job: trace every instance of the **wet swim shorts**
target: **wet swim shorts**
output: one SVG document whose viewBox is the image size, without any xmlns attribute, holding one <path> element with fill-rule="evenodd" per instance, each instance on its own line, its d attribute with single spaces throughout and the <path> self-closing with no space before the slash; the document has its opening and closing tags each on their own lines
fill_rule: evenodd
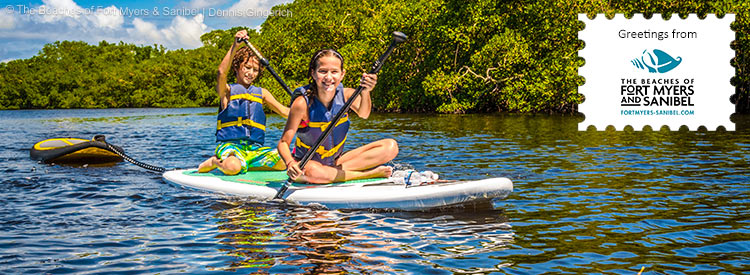
<svg viewBox="0 0 750 275">
<path fill-rule="evenodd" d="M 221 160 L 226 160 L 229 156 L 234 155 L 239 159 L 242 164 L 242 168 L 241 173 L 247 172 L 249 168 L 264 167 L 270 168 L 276 165 L 276 164 L 280 159 L 277 149 L 273 149 L 269 147 L 260 147 L 262 146 L 249 141 L 241 140 L 236 141 L 230 141 L 222 142 L 216 147 L 215 156 Z"/>
</svg>

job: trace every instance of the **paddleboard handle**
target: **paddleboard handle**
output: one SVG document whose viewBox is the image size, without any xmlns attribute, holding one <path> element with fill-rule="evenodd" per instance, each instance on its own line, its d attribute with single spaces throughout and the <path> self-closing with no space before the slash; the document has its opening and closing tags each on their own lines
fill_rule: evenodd
<svg viewBox="0 0 750 275">
<path fill-rule="evenodd" d="M 407 36 L 401 32 L 397 31 L 393 33 L 391 42 L 386 50 L 373 64 L 368 74 L 377 74 L 382 67 L 385 61 L 398 44 L 405 42 L 407 40 Z M 360 85 L 346 102 L 340 110 L 333 118 L 330 125 L 335 125 L 345 113 L 347 113 L 354 100 L 362 91 L 364 87 Z M 335 127 L 327 127 L 311 148 L 318 148 L 321 144 L 330 134 Z M 273 200 L 281 199 L 284 194 L 292 183 L 292 179 L 288 179 L 280 188 L 276 195 L 274 196 Z M 312 149 L 307 151 L 307 152 L 299 162 L 299 168 L 303 169 L 306 164 L 312 157 L 315 150 Z"/>
</svg>

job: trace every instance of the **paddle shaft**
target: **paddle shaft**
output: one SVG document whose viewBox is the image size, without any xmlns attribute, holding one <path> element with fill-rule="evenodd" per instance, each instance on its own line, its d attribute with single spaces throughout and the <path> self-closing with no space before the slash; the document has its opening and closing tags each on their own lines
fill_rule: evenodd
<svg viewBox="0 0 750 275">
<path fill-rule="evenodd" d="M 269 60 L 265 59 L 260 53 L 247 39 L 243 39 L 243 40 L 246 44 L 253 52 L 259 59 L 261 64 L 262 65 L 267 68 L 267 69 L 276 80 L 282 87 L 285 91 L 285 92 L 291 96 L 292 95 L 292 91 L 290 89 L 283 80 L 275 71 L 271 66 Z"/>
<path fill-rule="evenodd" d="M 333 118 L 321 135 L 302 158 L 298 164 L 299 168 L 302 170 L 312 157 L 316 150 L 321 144 L 330 134 L 337 123 L 345 113 L 347 113 L 353 102 L 360 94 L 364 88 L 362 85 L 359 85 L 349 99 L 345 103 L 343 107 L 339 111 Z M 375 61 L 368 74 L 377 74 L 380 70 L 384 62 L 398 44 L 405 40 L 405 35 L 399 32 L 394 33 L 394 38 L 385 52 Z M 289 178 L 274 197 L 274 200 L 281 198 L 291 184 L 293 179 Z"/>
</svg>

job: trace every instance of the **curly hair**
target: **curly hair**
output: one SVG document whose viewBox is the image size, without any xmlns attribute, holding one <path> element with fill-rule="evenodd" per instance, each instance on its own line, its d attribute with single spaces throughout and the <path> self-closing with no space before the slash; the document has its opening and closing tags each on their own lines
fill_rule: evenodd
<svg viewBox="0 0 750 275">
<path fill-rule="evenodd" d="M 248 47 L 243 47 L 236 51 L 232 61 L 231 67 L 235 74 L 239 71 L 240 67 L 246 62 L 253 60 L 258 63 L 259 69 L 257 79 L 260 77 L 262 72 L 264 68 L 260 63 L 259 57 L 254 54 Z"/>
<path fill-rule="evenodd" d="M 315 96 L 317 92 L 317 86 L 313 78 L 313 74 L 318 67 L 318 60 L 323 57 L 328 56 L 333 56 L 338 58 L 341 62 L 341 68 L 343 71 L 344 65 L 344 60 L 340 53 L 333 49 L 324 49 L 316 52 L 313 56 L 309 64 L 308 76 L 310 79 L 309 85 L 310 89 L 307 90 L 307 97 Z"/>
</svg>

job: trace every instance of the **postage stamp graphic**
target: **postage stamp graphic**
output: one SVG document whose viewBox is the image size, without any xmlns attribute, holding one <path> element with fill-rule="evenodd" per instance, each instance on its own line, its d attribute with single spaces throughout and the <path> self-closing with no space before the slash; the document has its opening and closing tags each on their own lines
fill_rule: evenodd
<svg viewBox="0 0 750 275">
<path fill-rule="evenodd" d="M 736 52 L 729 47 L 735 36 L 729 25 L 735 20 L 735 14 L 727 14 L 720 18 L 711 13 L 703 19 L 692 13 L 684 20 L 674 13 L 669 20 L 664 20 L 660 14 L 654 14 L 649 20 L 639 13 L 628 19 L 622 14 L 616 14 L 611 20 L 601 13 L 592 19 L 580 13 L 577 18 L 585 23 L 585 28 L 579 32 L 579 38 L 586 44 L 579 54 L 586 62 L 577 72 L 585 78 L 585 84 L 579 87 L 579 92 L 585 96 L 585 101 L 579 105 L 579 111 L 585 115 L 585 120 L 577 126 L 582 132 L 593 126 L 600 131 L 610 125 L 619 131 L 630 125 L 636 132 L 648 126 L 657 131 L 665 124 L 671 130 L 677 130 L 685 124 L 692 132 L 704 125 L 708 130 L 716 130 L 720 125 L 730 132 L 736 129 L 730 119 L 735 109 L 729 98 L 735 90 L 730 81 L 736 72 L 730 63 Z"/>
</svg>

